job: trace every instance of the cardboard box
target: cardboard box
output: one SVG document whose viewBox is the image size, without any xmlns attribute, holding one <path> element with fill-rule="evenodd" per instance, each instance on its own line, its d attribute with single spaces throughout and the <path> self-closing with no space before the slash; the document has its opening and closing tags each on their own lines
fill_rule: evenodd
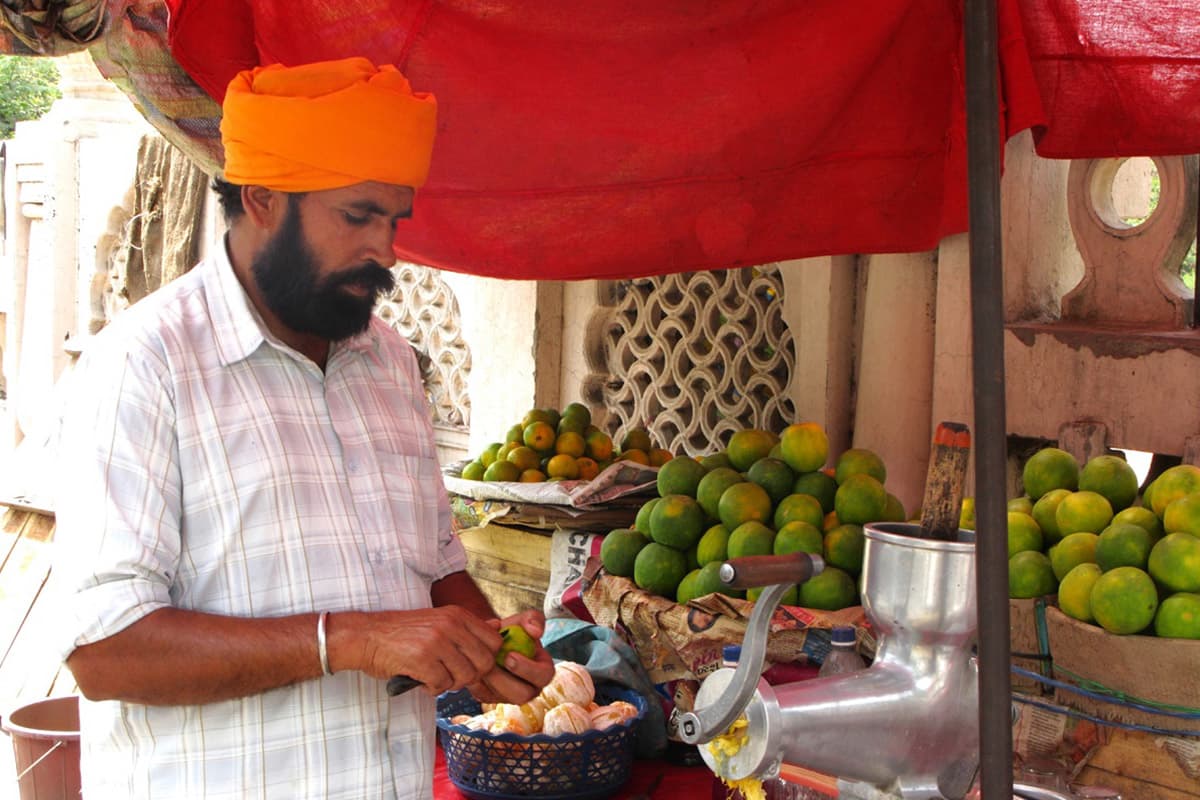
<svg viewBox="0 0 1200 800">
<path fill-rule="evenodd" d="M 622 632 L 634 649 L 652 681 L 658 685 L 680 680 L 698 680 L 720 667 L 723 647 L 727 644 L 741 644 L 754 603 L 714 593 L 681 605 L 638 588 L 631 580 L 604 574 L 598 558 L 589 560 L 583 579 L 583 601 L 596 623 Z M 774 664 L 804 663 L 811 658 L 821 662 L 830 648 L 829 631 L 838 624 L 857 627 L 860 649 L 868 658 L 873 655 L 875 642 L 868 629 L 861 605 L 837 611 L 823 611 L 780 605 L 773 615 L 765 660 Z"/>
<path fill-rule="evenodd" d="M 1055 678 L 1096 695 L 1112 695 L 1115 703 L 1067 689 L 1056 689 L 1055 700 L 1064 705 L 1105 719 L 1177 731 L 1200 731 L 1200 719 L 1172 717 L 1133 707 L 1129 703 L 1159 704 L 1200 711 L 1200 641 L 1173 639 L 1137 635 L 1119 636 L 1067 616 L 1057 608 L 1048 607 L 1046 615 Z"/>
</svg>

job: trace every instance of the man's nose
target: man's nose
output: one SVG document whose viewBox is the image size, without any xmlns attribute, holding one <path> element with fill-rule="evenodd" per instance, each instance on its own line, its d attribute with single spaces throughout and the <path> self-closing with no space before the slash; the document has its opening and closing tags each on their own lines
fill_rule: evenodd
<svg viewBox="0 0 1200 800">
<path fill-rule="evenodd" d="M 372 226 L 364 246 L 362 254 L 363 260 L 371 260 L 385 267 L 389 267 L 397 261 L 393 248 L 393 244 L 395 233 L 395 226 L 386 220 L 381 220 Z"/>
</svg>

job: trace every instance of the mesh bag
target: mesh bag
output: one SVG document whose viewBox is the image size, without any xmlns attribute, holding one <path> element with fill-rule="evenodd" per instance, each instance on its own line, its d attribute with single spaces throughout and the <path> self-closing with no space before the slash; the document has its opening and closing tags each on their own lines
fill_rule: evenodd
<svg viewBox="0 0 1200 800">
<path fill-rule="evenodd" d="M 609 796 L 627 781 L 631 774 L 637 723 L 646 713 L 646 702 L 638 693 L 621 688 L 601 685 L 597 687 L 597 702 L 604 703 L 622 699 L 638 708 L 638 716 L 601 731 L 594 730 L 577 735 L 550 736 L 539 734 L 528 736 L 473 731 L 448 721 L 459 714 L 475 715 L 481 712 L 480 704 L 465 690 L 444 694 L 438 700 L 438 729 L 450 780 L 466 796 L 483 800 L 498 798 L 528 798 L 590 800 Z"/>
</svg>

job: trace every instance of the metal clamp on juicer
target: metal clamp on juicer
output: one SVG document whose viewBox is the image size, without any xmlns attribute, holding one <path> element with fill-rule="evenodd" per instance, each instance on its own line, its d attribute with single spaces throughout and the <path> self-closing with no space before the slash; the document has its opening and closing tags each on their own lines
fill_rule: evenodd
<svg viewBox="0 0 1200 800">
<path fill-rule="evenodd" d="M 771 687 L 760 678 L 771 615 L 789 584 L 807 579 L 824 568 L 820 558 L 800 555 L 738 559 L 723 565 L 722 578 L 731 585 L 764 585 L 760 571 L 770 566 L 773 584 L 762 593 L 748 623 L 738 667 L 714 671 L 701 686 L 693 711 L 679 717 L 679 733 L 685 742 L 702 745 L 721 735 L 743 713 L 747 719 L 746 740 L 737 752 L 717 758 L 703 745 L 699 752 L 713 772 L 728 780 L 775 777 L 784 761 L 849 780 L 869 783 L 908 800 L 959 799 L 971 789 L 978 760 L 978 671 L 973 652 L 976 630 L 975 549 L 972 531 L 959 531 L 957 542 L 922 538 L 920 525 L 901 523 L 878 523 L 865 526 L 863 606 L 878 642 L 875 662 L 866 670 Z"/>
</svg>

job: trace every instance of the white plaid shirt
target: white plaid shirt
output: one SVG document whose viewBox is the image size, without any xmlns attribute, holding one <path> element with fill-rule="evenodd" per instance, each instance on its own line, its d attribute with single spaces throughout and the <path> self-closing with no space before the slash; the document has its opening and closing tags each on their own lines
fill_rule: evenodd
<svg viewBox="0 0 1200 800">
<path fill-rule="evenodd" d="M 66 617 L 61 652 L 113 635 L 152 611 L 169 606 L 218 614 L 260 618 L 318 611 L 429 608 L 431 582 L 466 567 L 464 550 L 451 532 L 449 510 L 434 447 L 429 411 L 414 353 L 408 343 L 376 318 L 366 333 L 333 348 L 325 372 L 268 333 L 237 280 L 222 247 L 188 274 L 124 311 L 88 348 L 75 373 L 61 442 L 63 494 L 57 504 L 55 581 L 65 581 Z M 435 728 L 433 700 L 420 691 L 389 700 L 383 682 L 357 672 L 345 672 L 235 700 L 195 706 L 155 707 L 119 702 L 81 702 L 84 791 L 89 800 L 192 798 L 430 798 Z"/>
</svg>

